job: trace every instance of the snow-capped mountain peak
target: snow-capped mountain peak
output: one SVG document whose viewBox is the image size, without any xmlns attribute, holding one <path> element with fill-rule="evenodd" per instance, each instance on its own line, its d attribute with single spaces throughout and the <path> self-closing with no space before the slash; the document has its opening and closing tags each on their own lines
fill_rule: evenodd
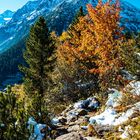
<svg viewBox="0 0 140 140">
<path fill-rule="evenodd" d="M 13 45 L 17 43 L 24 37 L 29 33 L 30 26 L 34 23 L 39 16 L 43 16 L 46 18 L 48 25 L 52 31 L 53 30 L 54 30 L 59 33 L 66 29 L 71 22 L 75 14 L 82 5 L 86 10 L 86 4 L 90 3 L 94 6 L 97 4 L 98 0 L 33 0 L 35 1 L 30 1 L 21 8 L 15 12 L 15 13 L 10 21 L 4 26 L 0 27 L 0 35 L 2 35 L 2 37 L 0 37 L 0 53 L 9 48 Z M 127 28 L 125 29 L 137 31 L 140 30 L 140 10 L 128 3 L 122 0 L 121 2 L 122 14 L 121 12 L 122 19 L 121 24 Z"/>
<path fill-rule="evenodd" d="M 9 21 L 10 21 L 14 13 L 15 12 L 9 11 L 11 10 L 7 10 L 5 11 L 1 14 L 0 15 L 0 26 L 6 25 L 5 24 Z"/>
</svg>

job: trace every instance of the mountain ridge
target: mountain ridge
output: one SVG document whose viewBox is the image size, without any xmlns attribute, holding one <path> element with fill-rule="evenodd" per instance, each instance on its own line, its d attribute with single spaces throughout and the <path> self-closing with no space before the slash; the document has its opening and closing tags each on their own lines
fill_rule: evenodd
<svg viewBox="0 0 140 140">
<path fill-rule="evenodd" d="M 8 23 L 6 22 L 8 22 L 12 19 L 12 15 L 13 16 L 15 12 L 14 12 L 10 10 L 8 10 L 4 11 L 4 12 L 0 14 L 0 26 L 4 26 L 4 25 Z"/>
<path fill-rule="evenodd" d="M 12 19 L 7 25 L 2 28 L 0 28 L 0 33 L 2 29 L 4 30 L 6 34 L 9 34 L 7 40 L 4 39 L 0 45 L 1 51 L 8 49 L 10 47 L 9 44 L 13 45 L 15 44 L 26 35 L 28 34 L 30 26 L 34 23 L 38 16 L 42 16 L 41 15 L 47 18 L 49 22 L 47 23 L 52 26 L 54 23 L 54 26 L 57 26 L 55 22 L 58 20 L 57 24 L 61 24 L 60 25 L 62 29 L 58 30 L 60 29 L 53 27 L 51 27 L 52 29 L 57 31 L 58 32 L 62 32 L 62 30 L 66 29 L 68 25 L 71 21 L 73 16 L 80 6 L 83 6 L 87 4 L 88 3 L 90 3 L 95 6 L 97 4 L 97 0 L 86 0 L 82 2 L 79 0 L 49 0 L 51 1 L 43 0 L 39 0 L 35 1 L 30 1 L 26 4 L 14 14 Z M 134 12 L 138 11 L 139 15 L 140 14 L 140 10 L 139 10 L 136 8 L 129 8 L 130 7 L 126 6 L 129 7 L 128 8 L 124 14 L 125 15 L 134 15 Z M 63 20 L 56 19 L 58 18 L 65 17 L 63 16 L 66 14 L 67 18 L 66 25 Z M 133 27 L 131 27 L 131 29 L 135 30 L 135 24 L 133 25 L 132 23 Z M 122 2 L 124 6 L 123 9 L 125 8 L 126 9 L 124 2 Z M 131 11 L 127 13 L 127 10 Z M 13 33 L 15 32 L 15 34 L 13 37 Z M 64 12 L 65 10 L 66 8 L 66 13 L 65 13 Z M 129 4 L 125 2 L 126 4 L 127 5 L 128 5 Z M 127 26 L 125 22 L 122 23 L 125 24 Z M 71 5 L 73 5 L 73 9 L 72 7 Z M 61 15 L 62 13 L 64 14 L 62 15 Z M 71 13 L 70 14 L 70 15 L 67 14 Z M 138 21 L 139 23 L 140 21 L 140 20 Z M 138 27 L 139 28 L 140 30 L 140 27 Z M 11 35 L 12 33 L 12 37 Z"/>
<path fill-rule="evenodd" d="M 30 26 L 34 23 L 39 16 L 43 16 L 47 19 L 48 23 L 48 27 L 49 26 L 51 30 L 55 30 L 59 35 L 62 31 L 66 29 L 71 22 L 75 14 L 78 10 L 80 6 L 83 6 L 85 10 L 86 9 L 85 5 L 89 3 L 93 5 L 94 7 L 97 3 L 97 0 L 83 0 L 85 1 L 77 0 L 48 0 L 50 1 L 44 0 L 38 0 L 34 1 L 30 1 L 21 8 L 15 12 L 12 19 L 4 26 L 0 28 L 0 34 L 4 34 L 2 35 L 7 37 L 1 37 L 0 40 L 0 53 L 4 52 L 6 50 L 12 46 L 17 43 L 29 33 Z M 140 24 L 139 26 L 140 20 L 140 10 L 127 2 L 121 1 L 122 13 L 121 12 L 122 17 L 121 24 L 127 28 L 125 29 L 136 31 L 136 30 L 140 30 Z"/>
</svg>

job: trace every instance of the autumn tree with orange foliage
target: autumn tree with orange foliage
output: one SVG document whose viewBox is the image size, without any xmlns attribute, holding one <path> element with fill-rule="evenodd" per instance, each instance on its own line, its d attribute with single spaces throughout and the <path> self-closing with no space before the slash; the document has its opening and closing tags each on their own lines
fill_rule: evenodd
<svg viewBox="0 0 140 140">
<path fill-rule="evenodd" d="M 100 88 L 104 89 L 122 84 L 123 80 L 123 78 L 119 75 L 120 71 L 124 65 L 122 58 L 122 47 L 123 40 L 122 29 L 119 24 L 120 18 L 120 8 L 119 1 L 113 2 L 111 0 L 105 3 L 104 3 L 100 0 L 96 7 L 95 8 L 88 4 L 87 7 L 88 13 L 85 17 L 81 17 L 79 21 L 74 27 L 73 37 L 71 38 L 66 39 L 60 48 L 59 53 L 61 52 L 61 56 L 66 59 L 65 63 L 70 66 L 76 63 L 80 63 L 80 68 L 85 70 L 94 75 L 98 75 L 97 79 L 100 84 Z"/>
<path fill-rule="evenodd" d="M 87 70 L 83 69 L 83 63 L 85 64 L 84 62 L 79 59 L 75 55 L 71 49 L 70 45 L 76 47 L 80 46 L 81 42 L 80 40 L 82 31 L 74 27 L 81 21 L 79 20 L 85 16 L 81 15 L 80 17 L 77 17 L 77 22 L 71 25 L 67 32 L 63 32 L 61 36 L 59 38 L 60 45 L 57 50 L 57 64 L 60 74 L 60 79 L 64 86 L 64 90 L 63 93 L 68 95 L 72 101 L 75 101 L 80 98 L 86 98 L 92 95 L 92 89 L 95 89 L 95 85 L 93 88 L 92 82 L 94 85 L 94 82 L 96 79 L 94 75 L 89 73 Z M 82 85 L 84 86 L 79 86 Z"/>
<path fill-rule="evenodd" d="M 110 1 L 105 3 L 104 5 L 102 1 L 99 1 L 98 5 L 94 9 L 91 5 L 87 5 L 88 13 L 88 14 L 86 18 L 88 19 L 88 24 L 87 20 L 83 19 L 83 23 L 84 21 L 86 25 L 87 22 L 87 29 L 83 32 L 85 32 L 85 36 L 82 41 L 84 42 L 80 48 L 81 51 L 81 48 L 84 52 L 85 57 L 94 57 L 96 58 L 91 60 L 91 61 L 96 64 L 97 68 L 92 67 L 94 68 L 89 69 L 90 72 L 99 74 L 99 80 L 101 87 L 106 89 L 107 88 L 115 86 L 122 84 L 123 80 L 121 76 L 119 74 L 120 71 L 124 65 L 122 58 L 122 48 L 121 48 L 123 41 L 122 29 L 119 24 L 120 18 L 120 8 L 119 1 L 117 0 L 116 1 L 113 5 L 111 0 Z"/>
</svg>

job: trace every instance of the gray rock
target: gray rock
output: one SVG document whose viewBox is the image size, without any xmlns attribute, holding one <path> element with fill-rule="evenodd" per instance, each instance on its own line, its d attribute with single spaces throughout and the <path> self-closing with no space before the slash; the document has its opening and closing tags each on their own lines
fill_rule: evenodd
<svg viewBox="0 0 140 140">
<path fill-rule="evenodd" d="M 67 116 L 67 121 L 68 123 L 73 122 L 74 122 L 79 118 L 76 116 Z"/>
<path fill-rule="evenodd" d="M 56 125 L 60 123 L 58 118 L 53 118 L 51 121 L 52 125 Z"/>
<path fill-rule="evenodd" d="M 82 137 L 79 133 L 75 132 L 72 132 L 58 137 L 57 136 L 56 140 L 86 140 L 86 139 Z"/>
<path fill-rule="evenodd" d="M 89 100 L 82 100 L 74 104 L 74 108 L 76 109 L 81 108 L 82 109 L 83 108 L 87 108 L 87 107 L 89 104 Z"/>
<path fill-rule="evenodd" d="M 92 97 L 89 98 L 85 100 L 82 100 L 74 104 L 74 108 L 77 109 L 85 109 L 94 110 L 98 108 L 100 104 L 98 100 L 96 99 L 98 98 Z"/>
<path fill-rule="evenodd" d="M 79 125 L 76 125 L 69 127 L 67 131 L 70 132 L 75 132 L 80 130 L 80 126 Z"/>
<path fill-rule="evenodd" d="M 75 120 L 75 124 L 76 124 L 80 125 L 84 123 L 88 123 L 89 122 L 87 118 L 84 117 L 86 116 L 84 116 L 80 117 L 76 122 Z"/>
<path fill-rule="evenodd" d="M 89 98 L 87 99 L 89 102 L 88 109 L 92 111 L 98 108 L 99 108 L 100 104 L 98 100 L 94 97 Z"/>
<path fill-rule="evenodd" d="M 99 139 L 95 137 L 86 137 L 86 140 L 102 140 L 104 139 Z"/>
<path fill-rule="evenodd" d="M 71 111 L 73 108 L 72 104 L 71 106 L 70 104 L 61 114 L 62 116 L 66 116 L 67 112 Z"/>
</svg>

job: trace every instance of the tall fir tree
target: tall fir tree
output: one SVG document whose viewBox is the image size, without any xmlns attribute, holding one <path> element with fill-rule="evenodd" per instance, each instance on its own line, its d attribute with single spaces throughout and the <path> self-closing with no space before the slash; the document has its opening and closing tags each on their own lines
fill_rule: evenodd
<svg viewBox="0 0 140 140">
<path fill-rule="evenodd" d="M 29 38 L 27 40 L 26 45 L 26 49 L 24 53 L 24 58 L 27 63 L 27 66 L 23 66 L 20 68 L 21 70 L 24 74 L 24 85 L 26 94 L 31 98 L 33 110 L 34 110 L 39 113 L 42 113 L 42 109 L 44 100 L 44 98 L 43 98 L 48 88 L 48 86 L 51 80 L 49 74 L 53 71 L 55 60 L 54 54 L 55 48 L 55 43 L 52 38 L 49 31 L 48 30 L 45 19 L 42 17 L 40 17 L 38 21 L 31 27 Z"/>
<path fill-rule="evenodd" d="M 68 33 L 70 37 L 74 37 L 73 34 L 73 32 L 77 32 L 78 34 L 77 30 L 75 30 L 74 26 L 79 22 L 80 18 L 80 17 L 84 17 L 85 16 L 84 11 L 82 5 L 79 10 L 76 14 L 72 21 L 72 22 L 69 27 L 68 29 Z"/>
<path fill-rule="evenodd" d="M 85 16 L 84 11 L 82 5 L 79 9 L 79 10 L 76 14 L 71 24 L 72 25 L 77 24 L 79 22 L 79 18 Z"/>
</svg>

